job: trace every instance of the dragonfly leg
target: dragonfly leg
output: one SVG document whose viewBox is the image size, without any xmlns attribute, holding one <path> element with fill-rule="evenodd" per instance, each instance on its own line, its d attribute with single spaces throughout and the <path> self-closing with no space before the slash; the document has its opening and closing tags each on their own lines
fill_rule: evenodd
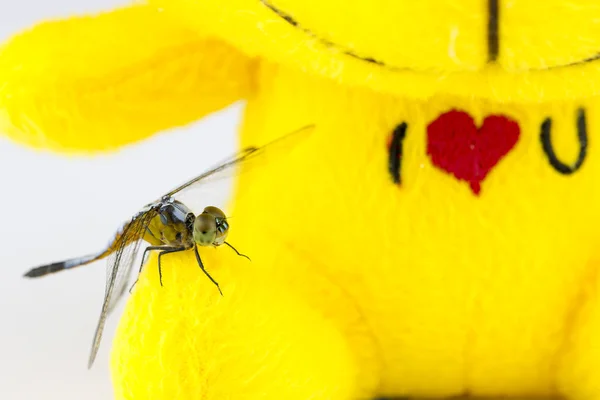
<svg viewBox="0 0 600 400">
<path fill-rule="evenodd" d="M 221 295 L 222 297 L 223 295 L 219 285 L 206 270 L 202 262 L 196 246 L 194 246 L 194 250 L 197 261 L 199 266 L 205 274 L 211 281 L 214 285 L 215 284 Z"/>
<path fill-rule="evenodd" d="M 247 258 L 250 262 L 252 260 L 246 255 L 241 253 L 233 246 L 229 243 L 228 242 L 224 242 L 224 244 L 225 244 L 236 252 L 237 255 L 243 257 Z"/>
<path fill-rule="evenodd" d="M 159 281 L 162 288 L 163 286 L 162 280 L 162 276 L 161 257 L 164 255 L 178 252 L 187 250 L 190 248 L 183 247 L 161 246 L 159 246 L 159 249 L 163 250 L 158 255 L 158 261 Z"/>
<path fill-rule="evenodd" d="M 179 247 L 169 246 L 148 246 L 144 251 L 138 274 L 138 276 L 135 281 L 129 290 L 130 294 L 137 283 L 139 279 L 139 274 L 141 274 L 141 272 L 145 264 L 146 260 L 147 253 L 150 251 L 156 250 L 160 250 L 167 251 L 171 252 L 171 250 L 180 249 Z M 161 252 L 159 255 L 159 272 L 161 285 L 162 287 L 162 278 L 160 268 L 160 256 Z"/>
</svg>

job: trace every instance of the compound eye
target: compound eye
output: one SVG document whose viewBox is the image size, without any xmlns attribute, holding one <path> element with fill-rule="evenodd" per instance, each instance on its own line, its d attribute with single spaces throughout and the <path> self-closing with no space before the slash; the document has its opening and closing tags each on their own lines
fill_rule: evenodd
<svg viewBox="0 0 600 400">
<path fill-rule="evenodd" d="M 204 246 L 208 246 L 214 244 L 217 238 L 217 227 L 216 218 L 212 215 L 204 213 L 195 218 L 193 225 L 193 237 L 195 242 L 199 245 Z"/>
<path fill-rule="evenodd" d="M 227 237 L 229 229 L 229 225 L 226 219 L 223 219 L 217 218 L 217 233 L 215 241 L 215 245 L 220 245 L 224 243 Z"/>
<path fill-rule="evenodd" d="M 203 213 L 206 213 L 214 216 L 215 218 L 226 219 L 226 216 L 224 212 L 220 209 L 216 207 L 212 206 L 209 206 L 204 209 Z"/>
</svg>

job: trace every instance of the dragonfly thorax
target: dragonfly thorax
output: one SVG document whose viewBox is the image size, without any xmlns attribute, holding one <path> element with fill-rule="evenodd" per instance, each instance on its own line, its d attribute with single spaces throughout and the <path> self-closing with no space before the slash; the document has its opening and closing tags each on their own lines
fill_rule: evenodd
<svg viewBox="0 0 600 400">
<path fill-rule="evenodd" d="M 160 203 L 157 215 L 151 220 L 145 232 L 144 239 L 149 243 L 154 246 L 164 245 L 190 248 L 194 245 L 192 231 L 195 218 L 193 212 L 181 202 L 174 200 Z"/>
</svg>

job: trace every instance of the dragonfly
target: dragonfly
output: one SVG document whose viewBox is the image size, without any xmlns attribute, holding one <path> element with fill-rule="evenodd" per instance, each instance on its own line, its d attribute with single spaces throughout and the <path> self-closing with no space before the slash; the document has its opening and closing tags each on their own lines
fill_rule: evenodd
<svg viewBox="0 0 600 400">
<path fill-rule="evenodd" d="M 159 281 L 162 287 L 162 275 L 161 258 L 165 255 L 185 251 L 193 251 L 198 265 L 207 278 L 215 285 L 222 296 L 222 292 L 218 283 L 206 269 L 198 251 L 198 246 L 228 246 L 240 256 L 248 258 L 226 240 L 230 227 L 225 213 L 216 206 L 208 206 L 197 216 L 182 202 L 176 199 L 183 191 L 202 184 L 226 173 L 234 167 L 247 167 L 255 160 L 264 159 L 264 154 L 280 153 L 286 151 L 313 129 L 315 125 L 307 125 L 259 147 L 253 146 L 246 147 L 223 162 L 177 187 L 142 208 L 127 222 L 122 225 L 105 248 L 94 254 L 69 259 L 33 268 L 23 275 L 29 278 L 36 278 L 90 264 L 103 259 L 107 258 L 107 275 L 104 298 L 100 315 L 94 335 L 88 363 L 88 369 L 92 367 L 98 352 L 106 320 L 126 291 L 140 247 L 144 241 L 148 245 L 144 250 L 138 273 L 138 277 L 146 262 L 146 255 L 152 251 L 158 252 L 158 263 Z"/>
</svg>

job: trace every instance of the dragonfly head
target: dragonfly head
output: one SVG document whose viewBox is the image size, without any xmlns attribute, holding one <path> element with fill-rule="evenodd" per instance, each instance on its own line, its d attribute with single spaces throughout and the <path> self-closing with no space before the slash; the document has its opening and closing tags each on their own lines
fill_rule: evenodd
<svg viewBox="0 0 600 400">
<path fill-rule="evenodd" d="M 224 243 L 228 234 L 229 226 L 223 211 L 216 207 L 210 206 L 204 209 L 203 213 L 202 213 L 196 217 L 193 226 L 193 237 L 196 244 L 202 246 L 209 246 L 211 245 L 218 246 Z"/>
</svg>

